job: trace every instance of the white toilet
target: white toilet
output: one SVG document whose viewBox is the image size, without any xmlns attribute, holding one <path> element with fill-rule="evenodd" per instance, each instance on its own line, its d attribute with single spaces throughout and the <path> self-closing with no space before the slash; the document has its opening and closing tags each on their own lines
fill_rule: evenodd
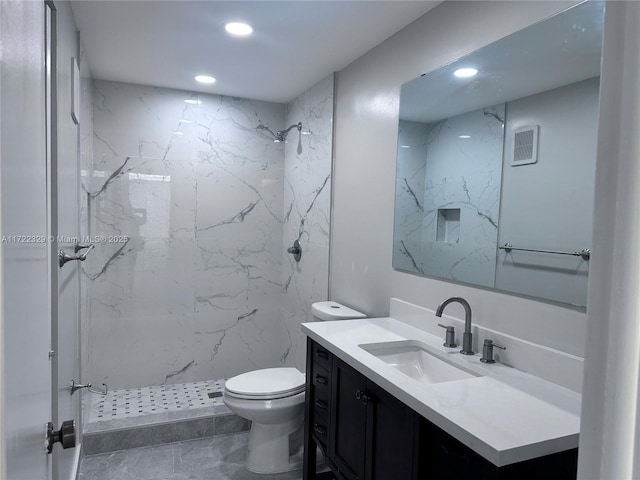
<svg viewBox="0 0 640 480">
<path fill-rule="evenodd" d="M 246 468 L 252 472 L 266 474 L 281 473 L 302 467 L 302 447 L 305 393 L 305 375 L 295 368 L 267 368 L 244 373 L 227 380 L 223 392 L 223 399 L 226 405 L 238 415 L 252 421 L 249 437 Z M 318 320 L 340 320 L 350 318 L 365 318 L 363 314 L 334 302 L 320 302 L 312 305 L 313 316 Z"/>
<path fill-rule="evenodd" d="M 366 318 L 366 315 L 360 312 L 333 301 L 325 301 L 313 303 L 311 309 L 314 319 L 314 320 L 327 321 L 359 319 Z"/>
<path fill-rule="evenodd" d="M 302 463 L 302 433 L 305 393 L 305 376 L 295 368 L 269 368 L 248 372 L 227 380 L 223 393 L 224 402 L 232 411 L 252 422 L 249 438 L 246 468 L 254 473 L 279 473 L 299 468 Z M 295 433 L 297 438 L 290 446 L 290 437 Z"/>
</svg>

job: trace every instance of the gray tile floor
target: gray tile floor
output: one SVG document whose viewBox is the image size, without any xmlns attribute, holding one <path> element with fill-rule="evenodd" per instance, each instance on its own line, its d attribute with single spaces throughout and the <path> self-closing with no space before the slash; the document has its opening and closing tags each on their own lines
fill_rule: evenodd
<svg viewBox="0 0 640 480">
<path fill-rule="evenodd" d="M 248 431 L 238 434 L 210 437 L 203 439 L 119 451 L 111 453 L 84 457 L 81 462 L 78 480 L 301 480 L 302 476 L 301 470 L 275 475 L 257 475 L 246 470 L 244 466 L 248 436 Z"/>
</svg>

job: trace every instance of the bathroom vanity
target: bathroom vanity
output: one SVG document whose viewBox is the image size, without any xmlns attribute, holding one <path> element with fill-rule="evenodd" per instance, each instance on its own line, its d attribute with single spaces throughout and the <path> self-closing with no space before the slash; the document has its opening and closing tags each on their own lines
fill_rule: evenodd
<svg viewBox="0 0 640 480">
<path fill-rule="evenodd" d="M 308 336 L 307 351 L 304 479 L 326 478 L 345 480 L 366 479 L 536 479 L 540 478 L 571 479 L 576 478 L 580 395 L 565 388 L 504 365 L 479 363 L 480 355 L 464 356 L 455 349 L 443 348 L 441 339 L 392 318 L 302 324 L 303 331 Z M 316 446 L 321 449 L 331 473 L 322 475 L 316 474 Z M 436 373 L 426 375 L 420 367 Z"/>
</svg>

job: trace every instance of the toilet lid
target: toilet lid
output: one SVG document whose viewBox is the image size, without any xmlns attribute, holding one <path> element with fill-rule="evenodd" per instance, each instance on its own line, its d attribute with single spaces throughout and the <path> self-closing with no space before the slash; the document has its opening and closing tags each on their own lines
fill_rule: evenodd
<svg viewBox="0 0 640 480">
<path fill-rule="evenodd" d="M 304 390 L 305 386 L 305 376 L 295 368 L 270 368 L 252 371 L 234 377 L 226 381 L 225 386 L 225 390 L 230 393 L 236 395 L 260 398 L 271 397 L 282 397 L 297 394 Z"/>
</svg>

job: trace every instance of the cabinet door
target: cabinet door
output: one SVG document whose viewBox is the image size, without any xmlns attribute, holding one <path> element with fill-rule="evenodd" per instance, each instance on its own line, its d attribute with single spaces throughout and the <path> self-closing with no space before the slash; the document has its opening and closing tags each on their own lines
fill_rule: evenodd
<svg viewBox="0 0 640 480">
<path fill-rule="evenodd" d="M 426 419 L 422 419 L 422 430 L 421 453 L 422 464 L 421 468 L 423 475 L 442 480 L 458 480 L 466 478 L 472 478 L 480 480 L 486 480 L 496 478 L 496 467 L 491 468 L 490 464 L 476 453 L 437 427 Z M 490 475 L 484 470 L 490 468 Z"/>
<path fill-rule="evenodd" d="M 363 399 L 366 391 L 367 382 L 366 378 L 340 360 L 334 358 L 332 377 L 333 384 L 332 392 L 329 446 L 329 458 L 338 468 L 343 477 L 348 480 L 363 480 L 365 467 L 365 448 L 367 409 Z"/>
<path fill-rule="evenodd" d="M 403 403 L 369 380 L 367 408 L 368 418 L 366 480 L 408 480 L 418 478 L 418 444 L 419 416 Z"/>
</svg>

